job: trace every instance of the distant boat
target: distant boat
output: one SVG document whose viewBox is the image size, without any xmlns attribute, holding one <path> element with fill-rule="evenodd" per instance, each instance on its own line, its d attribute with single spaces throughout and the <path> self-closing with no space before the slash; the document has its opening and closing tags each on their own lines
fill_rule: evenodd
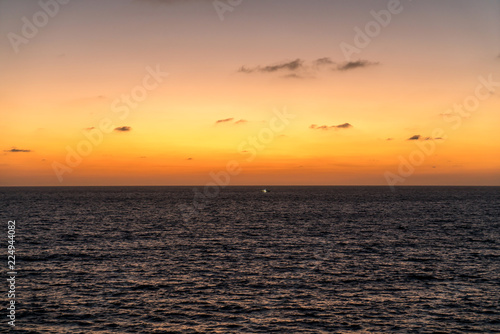
<svg viewBox="0 0 500 334">
<path fill-rule="evenodd" d="M 270 192 L 270 191 L 266 189 L 262 189 L 264 190 L 261 190 L 261 192 L 265 193 Z"/>
</svg>

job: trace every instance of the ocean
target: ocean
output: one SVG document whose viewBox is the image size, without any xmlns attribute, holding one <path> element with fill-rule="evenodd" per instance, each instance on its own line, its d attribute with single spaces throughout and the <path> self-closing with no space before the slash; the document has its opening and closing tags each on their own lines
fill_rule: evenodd
<svg viewBox="0 0 500 334">
<path fill-rule="evenodd" d="M 489 333 L 500 333 L 500 187 L 398 187 L 394 193 L 387 187 L 269 187 L 265 194 L 260 187 L 228 187 L 212 198 L 203 200 L 204 207 L 183 218 L 183 207 L 192 206 L 195 194 L 192 187 L 0 187 L 0 214 L 4 228 L 3 302 L 0 331 L 8 332 L 7 235 L 9 220 L 15 220 L 15 333 Z"/>
</svg>

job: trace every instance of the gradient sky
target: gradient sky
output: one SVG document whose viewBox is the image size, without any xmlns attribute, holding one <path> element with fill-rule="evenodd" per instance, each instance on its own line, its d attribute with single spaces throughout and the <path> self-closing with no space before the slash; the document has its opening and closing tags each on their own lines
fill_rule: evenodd
<svg viewBox="0 0 500 334">
<path fill-rule="evenodd" d="M 0 185 L 202 185 L 211 181 L 210 174 L 225 170 L 227 162 L 236 160 L 242 171 L 231 178 L 230 185 L 386 185 L 388 175 L 398 176 L 398 185 L 500 185 L 500 0 L 449 1 L 402 0 L 391 20 L 363 46 L 347 59 L 340 45 L 355 45 L 356 27 L 361 29 L 374 20 L 371 11 L 387 10 L 389 1 L 245 0 L 224 13 L 221 21 L 212 0 L 66 0 L 50 18 L 36 0 L 0 1 Z M 116 111 L 116 100 L 140 88 L 148 70 L 158 68 L 169 75 L 123 118 Z M 90 144 L 90 152 L 71 167 L 67 161 L 68 149 L 73 150 L 97 130 L 102 119 L 111 119 L 113 131 L 104 134 L 98 144 Z M 276 110 L 294 115 L 288 125 L 266 138 Z M 421 157 L 410 173 L 401 174 L 401 162 Z M 26 38 L 22 27 L 38 18 L 38 31 Z M 458 112 L 453 105 L 466 103 L 471 103 L 470 112 Z M 27 39 L 13 47 L 13 36 Z M 254 159 L 249 159 L 251 148 L 260 148 Z M 257 147 L 248 140 L 257 137 Z M 483 81 L 498 83 L 484 87 Z M 474 96 L 479 89 L 481 100 Z"/>
</svg>

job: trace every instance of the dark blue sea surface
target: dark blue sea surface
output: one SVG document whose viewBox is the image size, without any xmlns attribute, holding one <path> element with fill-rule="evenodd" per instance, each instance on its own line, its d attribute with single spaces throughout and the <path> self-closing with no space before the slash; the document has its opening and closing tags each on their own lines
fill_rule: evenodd
<svg viewBox="0 0 500 334">
<path fill-rule="evenodd" d="M 270 187 L 267 194 L 257 187 L 230 187 L 223 189 L 217 197 L 205 202 L 205 207 L 186 221 L 182 218 L 182 206 L 193 205 L 194 191 L 188 187 L 65 187 L 61 188 L 0 188 L 0 213 L 4 228 L 4 283 L 7 276 L 7 221 L 16 219 L 16 332 L 21 333 L 433 333 L 500 333 L 500 187 L 402 187 L 393 192 L 387 187 Z M 2 319 L 0 331 L 9 331 L 5 297 Z M 6 297 L 7 287 L 5 282 L 0 291 Z"/>
</svg>

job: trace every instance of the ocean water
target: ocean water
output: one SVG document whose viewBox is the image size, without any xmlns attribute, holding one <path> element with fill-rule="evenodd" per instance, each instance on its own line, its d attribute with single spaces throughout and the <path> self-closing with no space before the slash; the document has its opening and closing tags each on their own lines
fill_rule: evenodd
<svg viewBox="0 0 500 334">
<path fill-rule="evenodd" d="M 16 332 L 21 333 L 483 333 L 500 333 L 500 187 L 400 187 L 393 193 L 386 187 L 271 187 L 269 193 L 262 193 L 258 187 L 227 187 L 187 222 L 182 219 L 182 205 L 192 205 L 194 190 L 188 187 L 65 187 L 61 188 L 0 188 L 0 213 L 5 231 L 3 244 L 6 250 L 7 221 L 16 219 Z M 2 307 L 0 332 L 9 330 L 6 308 Z M 7 285 L 3 283 L 0 292 L 6 297 Z"/>
</svg>

